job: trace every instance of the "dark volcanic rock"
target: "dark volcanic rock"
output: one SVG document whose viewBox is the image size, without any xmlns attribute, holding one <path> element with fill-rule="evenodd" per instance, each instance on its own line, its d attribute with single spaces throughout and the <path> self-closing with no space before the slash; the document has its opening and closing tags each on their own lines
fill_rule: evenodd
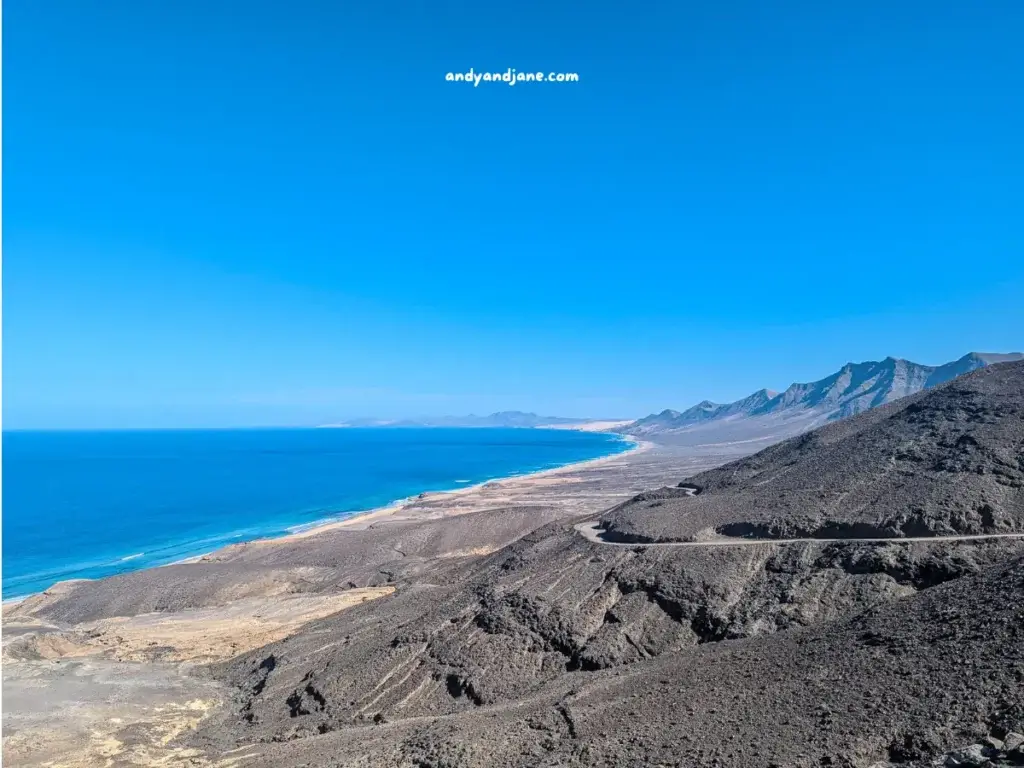
<svg viewBox="0 0 1024 768">
<path fill-rule="evenodd" d="M 694 497 L 667 498 L 656 504 L 644 495 L 604 515 L 603 524 L 612 539 L 642 542 L 685 541 L 717 534 L 761 538 L 847 538 L 936 536 L 1024 531 L 1024 362 L 989 366 L 939 387 L 821 428 L 687 480 L 702 491 Z"/>
<path fill-rule="evenodd" d="M 987 368 L 934 390 L 830 426 L 742 461 L 694 476 L 678 487 L 645 493 L 604 515 L 609 529 L 623 536 L 680 541 L 718 533 L 811 539 L 736 546 L 612 546 L 587 540 L 567 522 L 550 522 L 489 555 L 452 563 L 424 560 L 397 582 L 395 594 L 307 624 L 299 633 L 209 670 L 236 692 L 236 701 L 201 726 L 191 743 L 219 754 L 248 744 L 245 765 L 277 766 L 491 766 L 617 765 L 842 767 L 950 765 L 976 759 L 1011 764 L 1020 750 L 1012 735 L 1024 732 L 1024 539 L 905 541 L 906 536 L 1023 530 L 1024 363 Z M 814 540 L 867 535 L 894 537 L 881 543 Z"/>
<path fill-rule="evenodd" d="M 586 541 L 567 526 L 551 525 L 482 560 L 460 583 L 408 586 L 393 595 L 311 624 L 300 634 L 237 659 L 217 672 L 240 691 L 240 711 L 249 717 L 241 740 L 272 741 L 300 732 L 335 731 L 373 720 L 379 713 L 390 724 L 426 716 L 450 715 L 525 701 L 564 679 L 584 680 L 598 670 L 630 669 L 638 663 L 736 639 L 759 637 L 840 618 L 845 614 L 981 572 L 987 565 L 1024 551 L 1023 541 L 866 544 L 812 543 L 775 547 L 614 549 L 610 558 L 593 556 L 603 547 Z M 310 684 L 325 698 L 322 706 L 310 706 L 302 692 Z M 266 658 L 277 659 L 270 673 L 266 671 Z"/>
<path fill-rule="evenodd" d="M 372 727 L 340 724 L 322 735 L 281 744 L 268 744 L 251 765 L 445 765 L 449 766 L 620 765 L 822 766 L 929 765 L 991 737 L 1000 739 L 1024 728 L 1021 706 L 1024 681 L 1024 561 L 1017 559 L 877 607 L 850 618 L 743 640 L 706 643 L 616 669 L 561 674 L 517 698 L 494 705 L 467 704 L 444 717 L 428 716 L 396 721 L 388 711 L 384 723 Z M 364 693 L 368 701 L 411 669 L 405 665 Z M 261 736 L 258 728 L 240 736 L 243 740 Z"/>
</svg>

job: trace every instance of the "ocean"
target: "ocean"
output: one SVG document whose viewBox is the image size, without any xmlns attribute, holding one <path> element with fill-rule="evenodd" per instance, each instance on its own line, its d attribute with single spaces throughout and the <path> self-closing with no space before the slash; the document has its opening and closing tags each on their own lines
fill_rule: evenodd
<svg viewBox="0 0 1024 768">
<path fill-rule="evenodd" d="M 4 599 L 36 593 L 63 579 L 97 578 L 168 563 L 208 552 L 233 542 L 282 535 L 316 522 L 338 519 L 428 491 L 452 490 L 498 478 L 520 475 L 626 451 L 631 445 L 613 435 L 562 430 L 478 428 L 476 429 L 292 429 L 30 432 L 3 432 L 3 530 L 2 593 Z"/>
</svg>

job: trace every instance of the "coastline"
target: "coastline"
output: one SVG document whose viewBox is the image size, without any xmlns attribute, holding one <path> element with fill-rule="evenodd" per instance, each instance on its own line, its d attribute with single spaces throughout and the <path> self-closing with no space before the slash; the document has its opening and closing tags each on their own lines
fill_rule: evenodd
<svg viewBox="0 0 1024 768">
<path fill-rule="evenodd" d="M 652 442 L 620 436 L 606 445 L 611 452 L 585 459 L 421 494 L 282 536 L 232 544 L 173 568 L 154 566 L 133 570 L 116 579 L 66 580 L 4 608 L 4 693 L 26 716 L 4 725 L 19 734 L 3 746 L 44 766 L 68 755 L 79 755 L 82 768 L 104 762 L 110 744 L 155 766 L 181 756 L 182 742 L 164 739 L 170 727 L 186 741 L 193 730 L 219 727 L 219 712 L 229 712 L 235 697 L 232 687 L 195 669 L 212 662 L 237 663 L 256 647 L 273 646 L 261 670 L 274 663 L 277 643 L 296 638 L 288 652 L 301 654 L 304 641 L 348 643 L 340 637 L 321 638 L 306 626 L 315 621 L 344 621 L 348 610 L 402 624 L 405 606 L 436 600 L 442 586 L 474 564 L 534 531 L 552 533 L 571 521 L 614 506 L 647 489 L 672 484 L 707 462 Z M 56 691 L 43 708 L 35 706 L 41 684 Z M 382 622 L 371 620 L 370 634 L 381 632 Z M 60 739 L 54 737 L 54 722 L 61 723 Z M 405 589 L 418 583 L 427 589 Z"/>
<path fill-rule="evenodd" d="M 508 475 L 453 489 L 429 491 L 399 499 L 382 506 L 352 513 L 341 519 L 328 519 L 303 525 L 290 533 L 281 536 L 263 537 L 229 544 L 207 553 L 186 558 L 161 566 L 186 564 L 215 559 L 218 555 L 226 554 L 250 547 L 290 543 L 341 529 L 360 530 L 381 522 L 411 522 L 432 517 L 448 517 L 458 514 L 466 514 L 475 510 L 471 509 L 461 513 L 447 508 L 439 515 L 415 515 L 417 505 L 455 500 L 476 494 L 485 489 L 500 488 L 505 484 L 517 482 L 529 485 L 550 477 L 596 467 L 622 457 L 631 456 L 648 450 L 655 444 L 630 436 L 620 436 L 622 442 L 631 446 L 616 453 L 517 475 Z"/>
<path fill-rule="evenodd" d="M 477 493 L 489 486 L 499 487 L 511 481 L 530 482 L 561 474 L 575 472 L 607 463 L 615 459 L 649 450 L 653 443 L 643 441 L 631 436 L 622 436 L 622 441 L 632 446 L 613 454 L 518 475 L 510 475 L 485 481 L 456 489 L 425 492 L 411 497 L 407 497 L 382 507 L 355 513 L 344 519 L 311 524 L 284 536 L 258 539 L 243 544 L 287 542 L 303 539 L 330 531 L 344 528 L 359 529 L 389 518 L 396 519 L 400 513 L 421 502 L 432 502 L 455 499 Z M 415 516 L 401 519 L 414 520 Z"/>
<path fill-rule="evenodd" d="M 652 444 L 627 435 L 615 435 L 617 442 L 627 444 L 626 448 L 603 456 L 523 473 L 502 476 L 455 488 L 427 491 L 396 499 L 384 505 L 351 512 L 340 517 L 335 515 L 292 527 L 280 535 L 257 535 L 252 538 L 226 543 L 204 552 L 190 555 L 168 562 L 151 564 L 144 567 L 97 578 L 73 578 L 60 580 L 39 591 L 4 598 L 0 605 L 10 608 L 30 598 L 46 594 L 52 590 L 76 582 L 97 581 L 110 576 L 220 559 L 253 546 L 265 546 L 277 543 L 284 544 L 340 529 L 358 530 L 385 520 L 408 522 L 421 518 L 413 510 L 418 505 L 458 499 L 510 482 L 532 483 L 560 473 L 568 473 L 603 464 L 618 458 L 648 450 Z M 440 517 L 459 513 L 450 511 Z"/>
</svg>

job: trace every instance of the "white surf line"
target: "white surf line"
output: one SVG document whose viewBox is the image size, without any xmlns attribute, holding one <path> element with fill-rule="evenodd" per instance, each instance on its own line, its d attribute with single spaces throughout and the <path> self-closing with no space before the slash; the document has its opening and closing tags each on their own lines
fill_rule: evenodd
<svg viewBox="0 0 1024 768">
<path fill-rule="evenodd" d="M 607 546 L 630 547 L 702 547 L 776 545 L 800 543 L 899 543 L 969 541 L 979 540 L 1024 538 L 1024 533 L 1004 533 L 925 537 L 836 538 L 753 539 L 736 538 L 716 540 L 685 542 L 612 542 L 601 539 L 600 521 L 589 521 L 574 525 L 575 530 L 590 542 Z"/>
</svg>

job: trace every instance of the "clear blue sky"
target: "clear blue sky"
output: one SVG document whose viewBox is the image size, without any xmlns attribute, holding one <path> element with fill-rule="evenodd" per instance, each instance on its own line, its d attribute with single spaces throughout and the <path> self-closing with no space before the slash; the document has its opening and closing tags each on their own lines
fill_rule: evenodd
<svg viewBox="0 0 1024 768">
<path fill-rule="evenodd" d="M 397 416 L 521 409 L 564 415 L 629 416 L 821 377 L 847 361 L 899 356 L 937 364 L 972 350 L 1005 351 L 1024 348 L 1024 4 L 1016 0 L 862 0 L 858 2 L 448 2 L 89 2 L 13 0 L 4 4 L 4 425 L 11 428 L 308 424 L 362 415 Z M 468 85 L 444 82 L 444 73 L 470 69 L 579 72 L 579 84 Z"/>
</svg>

